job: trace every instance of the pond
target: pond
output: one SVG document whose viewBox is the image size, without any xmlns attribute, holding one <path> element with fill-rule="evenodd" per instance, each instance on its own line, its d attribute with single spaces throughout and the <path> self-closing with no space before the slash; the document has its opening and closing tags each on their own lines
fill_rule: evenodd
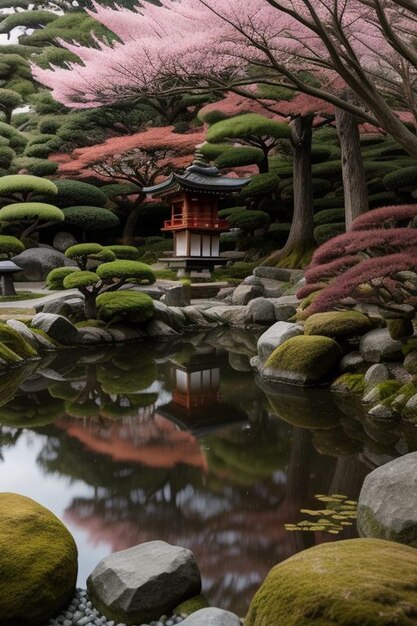
<svg viewBox="0 0 417 626">
<path fill-rule="evenodd" d="M 158 538 L 193 550 L 202 572 L 204 591 L 211 603 L 244 614 L 251 598 L 270 567 L 298 551 L 317 543 L 355 536 L 354 524 L 337 536 L 319 531 L 288 532 L 283 525 L 303 520 L 302 508 L 318 509 L 315 494 L 342 494 L 356 500 L 365 475 L 378 465 L 417 448 L 417 430 L 412 424 L 381 424 L 369 417 L 355 397 L 332 394 L 325 390 L 306 391 L 283 386 L 267 387 L 255 378 L 248 361 L 256 349 L 256 336 L 231 329 L 192 336 L 171 343 L 139 344 L 81 352 L 65 351 L 0 377 L 0 490 L 22 493 L 47 506 L 66 522 L 78 543 L 80 568 L 79 584 L 84 587 L 86 577 L 105 554 Z"/>
</svg>

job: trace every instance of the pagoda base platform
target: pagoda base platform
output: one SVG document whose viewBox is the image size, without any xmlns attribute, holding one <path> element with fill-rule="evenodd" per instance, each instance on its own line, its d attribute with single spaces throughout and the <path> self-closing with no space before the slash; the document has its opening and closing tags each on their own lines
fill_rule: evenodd
<svg viewBox="0 0 417 626">
<path fill-rule="evenodd" d="M 216 266 L 226 265 L 230 260 L 220 257 L 164 257 L 160 259 L 160 261 L 168 264 L 168 266 L 174 270 L 182 270 L 186 272 L 193 271 L 201 271 L 208 270 L 212 272 Z"/>
</svg>

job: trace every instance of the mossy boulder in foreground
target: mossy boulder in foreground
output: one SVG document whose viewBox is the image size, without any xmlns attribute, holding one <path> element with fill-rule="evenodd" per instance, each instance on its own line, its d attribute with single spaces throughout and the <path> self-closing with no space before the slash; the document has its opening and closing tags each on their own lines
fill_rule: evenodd
<svg viewBox="0 0 417 626">
<path fill-rule="evenodd" d="M 342 351 L 338 344 L 331 338 L 319 336 L 303 336 L 290 338 L 273 352 L 265 363 L 266 375 L 284 382 L 293 382 L 297 384 L 307 384 L 323 380 L 330 372 L 336 368 L 342 356 Z"/>
<path fill-rule="evenodd" d="M 75 591 L 77 572 L 77 548 L 71 535 L 64 525 L 48 510 L 29 498 L 14 493 L 1 493 L 0 499 L 0 626 L 42 626 L 69 604 Z"/>
<path fill-rule="evenodd" d="M 336 338 L 341 337 L 348 337 L 360 335 L 371 330 L 371 324 L 369 318 L 362 313 L 354 311 L 333 311 L 313 314 L 305 321 L 304 331 L 306 335 L 319 335 Z"/>
<path fill-rule="evenodd" d="M 245 626 L 362 626 L 417 626 L 417 551 L 407 546 L 377 539 L 354 539 L 331 543 L 325 543 L 299 553 L 273 568 L 251 602 Z"/>
</svg>

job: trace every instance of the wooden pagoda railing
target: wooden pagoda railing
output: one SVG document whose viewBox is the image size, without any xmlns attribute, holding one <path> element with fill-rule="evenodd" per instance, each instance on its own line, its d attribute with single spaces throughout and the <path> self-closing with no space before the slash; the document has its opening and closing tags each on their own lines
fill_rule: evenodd
<svg viewBox="0 0 417 626">
<path fill-rule="evenodd" d="M 200 214 L 191 214 L 185 215 L 179 214 L 175 214 L 168 220 L 164 221 L 164 226 L 162 230 L 173 230 L 187 228 L 192 228 L 213 230 L 226 231 L 230 229 L 230 226 L 227 221 L 215 216 L 204 216 Z"/>
</svg>

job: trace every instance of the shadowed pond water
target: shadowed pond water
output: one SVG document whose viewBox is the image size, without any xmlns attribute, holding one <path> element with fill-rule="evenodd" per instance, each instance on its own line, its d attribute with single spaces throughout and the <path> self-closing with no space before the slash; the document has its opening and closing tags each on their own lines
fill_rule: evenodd
<svg viewBox="0 0 417 626">
<path fill-rule="evenodd" d="M 256 338 L 237 330 L 214 331 L 172 343 L 140 344 L 76 353 L 68 350 L 0 377 L 0 490 L 17 492 L 34 498 L 63 518 L 77 540 L 80 556 L 80 585 L 103 556 L 148 540 L 160 539 L 192 549 L 202 571 L 204 591 L 210 602 L 244 615 L 253 594 L 271 566 L 298 551 L 319 542 L 355 536 L 354 525 L 336 537 L 322 532 L 287 532 L 283 524 L 302 520 L 301 507 L 318 508 L 313 495 L 339 493 L 356 500 L 365 475 L 377 465 L 417 448 L 417 430 L 412 424 L 381 424 L 366 415 L 356 398 L 318 390 L 305 391 L 282 386 L 268 387 L 257 381 L 248 363 L 256 349 Z"/>
</svg>

